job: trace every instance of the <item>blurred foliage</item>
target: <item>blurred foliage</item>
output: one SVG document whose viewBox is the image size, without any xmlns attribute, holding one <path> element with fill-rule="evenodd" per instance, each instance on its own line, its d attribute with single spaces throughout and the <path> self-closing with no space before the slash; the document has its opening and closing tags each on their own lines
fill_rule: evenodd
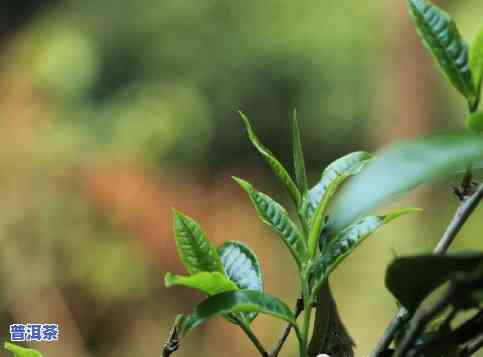
<svg viewBox="0 0 483 357">
<path fill-rule="evenodd" d="M 9 0 L 4 4 L 21 11 L 0 26 L 9 26 L 0 43 L 0 165 L 0 321 L 3 327 L 12 322 L 60 320 L 63 343 L 37 346 L 45 356 L 108 356 L 158 355 L 161 340 L 175 311 L 188 311 L 198 297 L 180 288 L 173 292 L 161 288 L 161 278 L 167 270 L 182 274 L 171 238 L 170 207 L 176 206 L 199 220 L 215 243 L 234 238 L 249 243 L 262 260 L 267 291 L 290 301 L 296 297 L 296 280 L 278 280 L 281 274 L 292 276 L 295 268 L 268 229 L 261 227 L 243 193 L 227 177 L 233 175 L 254 178 L 264 191 L 271 193 L 273 183 L 265 178 L 267 171 L 247 142 L 236 110 L 244 110 L 265 142 L 285 164 L 289 161 L 289 113 L 297 107 L 310 177 L 320 177 L 320 168 L 333 159 L 351 151 L 379 147 L 381 119 L 374 117 L 386 100 L 380 82 L 392 85 L 396 75 L 385 66 L 386 61 L 400 62 L 399 54 L 388 54 L 398 32 L 397 17 L 408 17 L 389 2 L 325 1 L 245 1 L 61 0 L 25 5 Z M 333 279 L 336 297 L 340 302 L 345 319 L 358 342 L 358 355 L 367 353 L 394 310 L 392 298 L 383 288 L 383 272 L 392 255 L 428 251 L 442 231 L 441 222 L 450 216 L 453 203 L 445 186 L 427 202 L 424 195 L 403 203 L 425 207 L 424 218 L 413 217 L 404 227 L 394 225 L 344 263 Z M 179 355 L 248 355 L 254 352 L 237 331 L 219 321 L 193 336 Z M 462 128 L 461 105 L 444 86 L 424 95 L 437 102 L 436 123 L 452 128 Z M 466 38 L 471 38 L 483 11 L 480 0 L 446 1 Z M 482 248 L 480 222 L 470 222 L 457 244 L 457 248 Z M 263 342 L 272 343 L 282 325 L 261 316 L 253 323 Z M 224 228 L 215 223 L 222 218 L 227 223 Z M 1 338 L 7 340 L 7 330 L 3 328 Z M 428 219 L 436 211 L 437 222 Z M 286 353 L 296 350 L 292 342 Z M 434 71 L 429 62 L 425 72 Z"/>
</svg>

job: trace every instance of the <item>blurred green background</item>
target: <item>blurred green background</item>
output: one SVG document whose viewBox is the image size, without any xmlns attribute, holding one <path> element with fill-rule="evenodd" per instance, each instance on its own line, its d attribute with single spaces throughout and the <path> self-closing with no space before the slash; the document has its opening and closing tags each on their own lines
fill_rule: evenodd
<svg viewBox="0 0 483 357">
<path fill-rule="evenodd" d="M 313 184 L 329 161 L 355 150 L 376 150 L 395 141 L 441 131 L 463 130 L 465 102 L 446 84 L 419 43 L 402 0 L 359 1 L 353 0 L 247 1 L 125 0 L 2 0 L 0 15 L 0 290 L 1 340 L 9 340 L 8 325 L 14 322 L 59 322 L 61 331 L 59 344 L 32 344 L 48 357 L 75 356 L 158 356 L 175 314 L 189 311 L 203 297 L 184 288 L 165 289 L 161 280 L 166 272 L 185 273 L 176 255 L 171 225 L 171 206 L 197 218 L 216 244 L 232 238 L 248 243 L 261 258 L 266 290 L 293 305 L 299 289 L 292 259 L 273 233 L 259 222 L 245 194 L 229 179 L 232 174 L 250 180 L 259 190 L 275 195 L 282 203 L 289 203 L 246 138 L 236 111 L 241 108 L 251 119 L 260 136 L 285 164 L 290 165 L 289 114 L 294 107 L 298 110 L 308 166 Z M 357 343 L 356 356 L 367 355 L 394 312 L 396 304 L 384 287 L 384 269 L 394 255 L 429 251 L 439 237 L 457 202 L 449 190 L 451 182 L 445 181 L 417 191 L 399 203 L 425 208 L 422 214 L 408 216 L 382 230 L 344 263 L 331 280 L 343 317 Z M 257 353 L 240 331 L 220 318 L 209 322 L 186 339 L 176 356 L 245 356 Z M 482 0 L 438 1 L 454 15 L 467 39 L 471 39 L 483 16 Z M 461 234 L 454 249 L 483 249 L 481 207 Z M 281 323 L 260 315 L 253 327 L 267 347 L 274 343 L 283 327 Z M 297 355 L 293 336 L 282 356 Z"/>
</svg>

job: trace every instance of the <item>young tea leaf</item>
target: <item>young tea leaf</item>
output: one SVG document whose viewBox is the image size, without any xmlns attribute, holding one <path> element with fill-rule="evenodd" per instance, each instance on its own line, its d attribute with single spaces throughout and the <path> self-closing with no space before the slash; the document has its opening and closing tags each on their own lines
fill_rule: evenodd
<svg viewBox="0 0 483 357">
<path fill-rule="evenodd" d="M 470 48 L 470 66 L 472 73 L 475 85 L 477 98 L 479 98 L 481 94 L 481 90 L 483 78 L 483 24 L 479 30 Z"/>
<path fill-rule="evenodd" d="M 328 232 L 333 234 L 348 226 L 353 221 L 364 214 L 369 210 L 415 187 L 421 183 L 437 177 L 443 177 L 465 168 L 467 164 L 483 159 L 483 142 L 481 135 L 471 134 L 458 134 L 436 136 L 429 138 L 403 142 L 388 149 L 370 162 L 364 170 L 350 181 L 346 185 L 336 197 L 335 202 L 327 228 Z"/>
<path fill-rule="evenodd" d="M 469 253 L 461 254 L 448 254 L 443 256 L 427 255 L 421 255 L 406 257 L 401 257 L 394 260 L 387 269 L 385 281 L 388 289 L 404 307 L 410 311 L 414 311 L 428 295 L 451 278 L 455 274 L 467 274 L 472 272 L 483 264 L 483 254 L 479 253 Z"/>
<path fill-rule="evenodd" d="M 308 212 L 311 217 L 326 194 L 332 182 L 337 182 L 337 186 L 350 176 L 358 174 L 371 158 L 371 154 L 363 151 L 359 151 L 344 156 L 336 160 L 324 169 L 319 182 L 314 187 L 310 189 L 309 194 L 310 203 Z"/>
<path fill-rule="evenodd" d="M 236 241 L 227 241 L 217 249 L 219 253 L 226 276 L 237 285 L 239 289 L 246 289 L 263 291 L 262 275 L 259 261 L 255 254 L 243 243 Z"/>
<path fill-rule="evenodd" d="M 205 321 L 210 318 L 222 315 L 233 314 L 244 312 L 253 312 L 267 314 L 286 321 L 296 326 L 296 320 L 290 308 L 283 302 L 277 298 L 259 291 L 247 290 L 238 290 L 240 291 L 227 292 L 209 297 L 196 307 L 192 313 L 188 315 L 183 325 L 183 335 L 185 335 Z"/>
<path fill-rule="evenodd" d="M 174 210 L 174 229 L 177 247 L 180 258 L 190 274 L 194 274 L 205 271 L 210 272 L 217 271 L 223 273 L 223 268 L 216 249 L 211 245 L 199 224 L 187 216 Z"/>
<path fill-rule="evenodd" d="M 4 347 L 7 350 L 13 353 L 14 357 L 42 357 L 41 353 L 33 349 L 21 347 L 16 345 L 9 342 L 5 342 Z"/>
<path fill-rule="evenodd" d="M 303 238 L 297 227 L 289 217 L 289 216 L 285 209 L 279 204 L 268 196 L 255 190 L 251 184 L 239 178 L 234 177 L 234 180 L 247 192 L 255 207 L 262 221 L 273 229 L 280 237 L 287 246 L 295 259 L 298 266 L 300 268 L 307 255 L 307 249 Z"/>
<path fill-rule="evenodd" d="M 302 195 L 306 193 L 308 189 L 308 183 L 306 174 L 306 170 L 303 152 L 299 127 L 297 117 L 297 113 L 295 109 L 292 118 L 292 130 L 293 162 L 295 173 L 297 185 Z"/>
<path fill-rule="evenodd" d="M 321 254 L 316 266 L 317 276 L 320 278 L 327 278 L 332 271 L 347 257 L 367 238 L 379 228 L 383 225 L 405 214 L 422 210 L 414 208 L 407 208 L 405 209 L 397 210 L 381 216 L 368 216 L 351 225 L 342 231 L 329 243 Z"/>
<path fill-rule="evenodd" d="M 268 164 L 282 185 L 287 189 L 291 196 L 297 207 L 299 207 L 301 203 L 301 195 L 296 185 L 291 177 L 283 166 L 275 157 L 270 151 L 269 149 L 264 146 L 258 138 L 245 114 L 240 111 L 239 113 L 243 121 L 248 134 L 249 138 L 252 143 Z"/>
<path fill-rule="evenodd" d="M 228 291 L 238 290 L 238 286 L 223 274 L 219 272 L 202 272 L 189 276 L 174 275 L 168 272 L 165 276 L 165 286 L 170 287 L 176 285 L 180 285 L 190 287 L 198 290 L 208 295 L 209 296 Z"/>
<path fill-rule="evenodd" d="M 309 234 L 309 252 L 312 257 L 315 254 L 320 235 L 325 221 L 326 211 L 330 200 L 338 188 L 347 178 L 360 172 L 364 165 L 370 158 L 370 154 L 365 152 L 356 152 L 345 156 L 335 161 L 326 168 L 323 173 L 321 179 L 318 184 L 311 189 L 309 193 L 310 203 L 308 213 L 310 218 L 314 206 L 316 210 L 311 220 L 311 226 Z"/>
<path fill-rule="evenodd" d="M 470 114 L 467 119 L 466 122 L 467 129 L 472 131 L 475 132 L 479 133 L 483 132 L 483 112 L 475 112 L 477 113 Z"/>
<path fill-rule="evenodd" d="M 470 68 L 468 54 L 468 46 L 462 38 L 452 18 L 444 11 L 427 0 L 409 0 L 409 6 L 418 34 L 422 39 L 424 44 L 439 64 L 445 75 L 458 91 L 468 99 L 470 106 L 474 106 L 477 99 L 476 92 Z"/>
<path fill-rule="evenodd" d="M 245 289 L 261 291 L 263 290 L 263 285 L 261 269 L 259 261 L 255 254 L 243 243 L 236 241 L 228 241 L 218 248 L 218 250 L 226 276 L 240 289 Z M 255 319 L 257 314 L 253 312 L 247 313 L 240 313 L 241 319 L 249 323 Z M 229 321 L 236 323 L 236 322 L 228 316 Z"/>
</svg>

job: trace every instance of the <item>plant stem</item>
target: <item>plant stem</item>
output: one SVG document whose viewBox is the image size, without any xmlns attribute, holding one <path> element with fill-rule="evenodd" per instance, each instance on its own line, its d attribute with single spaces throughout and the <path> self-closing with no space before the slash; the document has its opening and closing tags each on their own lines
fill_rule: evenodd
<svg viewBox="0 0 483 357">
<path fill-rule="evenodd" d="M 288 337 L 292 328 L 292 324 L 288 323 L 272 352 L 270 353 L 270 357 L 277 357 Z M 294 314 L 295 318 L 297 318 L 304 309 L 303 299 L 302 294 L 301 295 L 297 300 L 296 305 L 295 303 Z"/>
<path fill-rule="evenodd" d="M 439 242 L 433 252 L 436 255 L 443 255 L 447 250 L 467 220 L 477 207 L 483 198 L 483 184 L 480 184 L 474 193 L 464 198 L 457 209 L 451 221 Z M 402 325 L 408 321 L 409 317 L 409 313 L 405 308 L 401 307 L 387 328 L 371 354 L 370 357 L 378 357 L 387 349 L 393 340 L 395 335 Z"/>
<path fill-rule="evenodd" d="M 261 343 L 251 329 L 249 325 L 239 319 L 237 319 L 241 328 L 252 342 L 259 352 L 261 356 L 268 357 L 269 355 L 267 351 L 264 348 Z"/>
<path fill-rule="evenodd" d="M 302 276 L 302 282 L 301 282 L 303 289 L 304 317 L 303 322 L 302 339 L 306 351 L 308 347 L 309 335 L 310 325 L 312 306 L 312 302 L 309 284 L 308 275 L 304 273 Z"/>
</svg>

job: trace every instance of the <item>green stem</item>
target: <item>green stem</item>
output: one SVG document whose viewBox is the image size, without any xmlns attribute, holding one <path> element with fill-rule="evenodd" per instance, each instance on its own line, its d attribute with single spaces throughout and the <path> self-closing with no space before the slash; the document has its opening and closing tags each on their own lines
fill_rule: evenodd
<svg viewBox="0 0 483 357">
<path fill-rule="evenodd" d="M 251 329 L 249 325 L 239 319 L 236 319 L 238 322 L 240 326 L 245 333 L 252 342 L 259 352 L 261 356 L 268 357 L 269 355 L 267 351 L 264 348 L 261 343 Z"/>
<path fill-rule="evenodd" d="M 312 301 L 309 284 L 308 278 L 308 274 L 304 273 L 302 276 L 302 283 L 301 281 L 303 292 L 304 310 L 304 314 L 302 334 L 302 341 L 305 351 L 305 355 L 303 356 L 308 356 L 307 352 L 308 346 L 310 325 L 312 306 Z"/>
</svg>

